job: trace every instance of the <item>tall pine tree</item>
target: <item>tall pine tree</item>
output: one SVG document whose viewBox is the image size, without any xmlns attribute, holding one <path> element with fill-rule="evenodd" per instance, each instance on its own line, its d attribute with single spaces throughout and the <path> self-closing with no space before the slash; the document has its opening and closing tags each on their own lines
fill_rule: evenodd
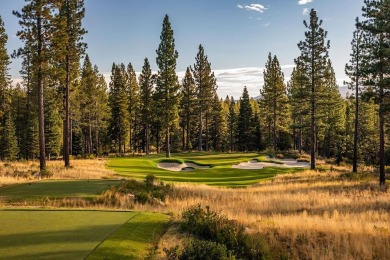
<svg viewBox="0 0 390 260">
<path fill-rule="evenodd" d="M 161 42 L 156 52 L 157 56 L 156 61 L 159 69 L 157 79 L 156 93 L 159 98 L 156 106 L 163 111 L 162 116 L 162 125 L 165 130 L 165 141 L 166 157 L 170 158 L 170 129 L 176 124 L 177 114 L 177 107 L 179 100 L 179 96 L 178 92 L 180 88 L 175 70 L 176 70 L 176 61 L 178 57 L 178 53 L 175 49 L 175 44 L 173 32 L 168 15 L 166 15 L 163 22 L 163 26 L 160 38 Z"/>
<path fill-rule="evenodd" d="M 304 25 L 309 30 L 305 32 L 305 40 L 300 42 L 298 46 L 301 52 L 300 59 L 308 79 L 307 91 L 310 93 L 310 141 L 311 169 L 315 169 L 316 165 L 315 157 L 317 140 L 316 139 L 317 132 L 316 123 L 317 109 L 320 89 L 323 82 L 323 78 L 327 63 L 329 44 L 330 43 L 325 41 L 327 33 L 322 27 L 322 20 L 319 20 L 317 13 L 313 8 L 310 13 L 310 22 L 304 21 Z"/>
</svg>

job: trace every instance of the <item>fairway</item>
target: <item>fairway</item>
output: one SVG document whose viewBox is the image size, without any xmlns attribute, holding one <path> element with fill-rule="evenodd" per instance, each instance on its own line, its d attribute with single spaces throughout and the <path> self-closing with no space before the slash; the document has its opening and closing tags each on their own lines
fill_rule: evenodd
<svg viewBox="0 0 390 260">
<path fill-rule="evenodd" d="M 13 200 L 27 200 L 41 198 L 65 198 L 63 197 L 72 198 L 93 198 L 99 195 L 111 186 L 115 186 L 120 184 L 120 181 L 116 180 L 46 180 L 42 181 L 15 185 L 0 188 L 0 198 L 12 199 Z"/>
<path fill-rule="evenodd" d="M 0 259 L 85 259 L 88 255 L 92 259 L 112 259 L 143 259 L 149 252 L 155 237 L 163 232 L 169 217 L 165 215 L 156 213 L 126 212 L 84 211 L 78 211 L 12 210 L 0 212 Z M 108 242 L 103 242 L 106 238 Z"/>
<path fill-rule="evenodd" d="M 233 169 L 231 165 L 249 161 L 253 159 L 261 159 L 265 156 L 255 153 L 237 153 L 233 154 L 223 153 L 182 153 L 172 155 L 172 160 L 176 159 L 180 161 L 193 162 L 202 165 L 207 165 L 212 168 L 206 169 L 195 169 L 191 172 L 174 172 L 158 168 L 157 164 L 165 159 L 162 155 L 154 155 L 139 157 L 114 158 L 109 161 L 108 166 L 119 174 L 124 176 L 143 179 L 147 174 L 152 174 L 165 181 L 188 182 L 202 183 L 212 185 L 237 187 L 250 185 L 266 179 L 271 178 L 278 174 L 298 171 L 301 169 L 281 168 L 272 167 L 254 170 Z"/>
</svg>

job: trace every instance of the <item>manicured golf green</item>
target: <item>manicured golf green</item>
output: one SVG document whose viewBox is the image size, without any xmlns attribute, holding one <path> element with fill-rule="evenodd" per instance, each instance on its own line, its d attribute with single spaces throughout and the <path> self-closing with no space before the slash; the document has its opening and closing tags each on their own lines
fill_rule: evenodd
<svg viewBox="0 0 390 260">
<path fill-rule="evenodd" d="M 230 166 L 255 159 L 263 160 L 264 156 L 256 153 L 237 153 L 233 154 L 225 153 L 182 153 L 172 155 L 172 159 L 174 159 L 185 162 L 194 162 L 198 164 L 212 166 L 208 169 L 196 169 L 192 172 L 175 172 L 162 169 L 157 167 L 158 162 L 164 161 L 163 155 L 156 155 L 132 157 L 113 158 L 109 161 L 108 166 L 119 174 L 124 176 L 136 178 L 144 178 L 147 174 L 152 174 L 165 181 L 188 182 L 204 183 L 209 185 L 230 186 L 235 187 L 251 185 L 260 181 L 271 178 L 278 174 L 299 171 L 300 169 L 268 167 L 263 169 L 251 170 L 235 169 Z"/>
<path fill-rule="evenodd" d="M 165 215 L 156 213 L 128 212 L 86 211 L 71 211 L 21 210 L 0 211 L 0 259 L 85 259 L 88 255 L 92 259 L 143 259 L 151 250 L 155 236 L 163 232 L 169 218 Z"/>
<path fill-rule="evenodd" d="M 96 249 L 91 253 L 87 259 L 146 259 L 151 254 L 151 241 L 157 242 L 159 238 L 165 230 L 169 221 L 169 217 L 166 215 L 155 213 L 143 213 L 141 214 L 137 214 L 117 230 Z"/>
<path fill-rule="evenodd" d="M 15 200 L 27 200 L 41 198 L 62 198 L 66 197 L 71 198 L 93 198 L 99 195 L 110 187 L 110 186 L 119 185 L 121 181 L 115 180 L 47 180 L 43 181 L 35 182 L 24 184 L 19 184 L 0 188 L 0 198 L 3 198 Z"/>
</svg>

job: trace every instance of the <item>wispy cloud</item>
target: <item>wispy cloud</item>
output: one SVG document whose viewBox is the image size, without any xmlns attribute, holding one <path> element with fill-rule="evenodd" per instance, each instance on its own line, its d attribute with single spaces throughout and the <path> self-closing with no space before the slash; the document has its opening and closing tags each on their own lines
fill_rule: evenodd
<svg viewBox="0 0 390 260">
<path fill-rule="evenodd" d="M 303 11 L 303 13 L 301 14 L 305 15 L 309 15 L 310 13 L 310 12 L 309 8 L 304 8 Z"/>
<path fill-rule="evenodd" d="M 262 13 L 266 10 L 269 9 L 264 6 L 260 4 L 241 5 L 239 4 L 238 3 L 237 8 L 242 9 L 244 9 L 250 11 L 254 11 Z"/>
<path fill-rule="evenodd" d="M 298 3 L 299 5 L 303 5 L 313 2 L 313 0 L 299 0 Z"/>
</svg>

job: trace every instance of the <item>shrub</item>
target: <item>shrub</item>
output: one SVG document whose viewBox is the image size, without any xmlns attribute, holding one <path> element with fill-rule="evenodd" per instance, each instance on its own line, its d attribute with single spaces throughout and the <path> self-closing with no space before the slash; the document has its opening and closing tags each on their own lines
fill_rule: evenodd
<svg viewBox="0 0 390 260">
<path fill-rule="evenodd" d="M 156 182 L 157 178 L 152 175 L 148 175 L 145 181 L 129 180 L 117 187 L 114 187 L 108 191 L 104 192 L 102 195 L 103 198 L 106 198 L 105 201 L 110 201 L 110 204 L 114 205 L 118 204 L 117 199 L 123 200 L 122 197 L 128 198 L 132 197 L 134 202 L 135 201 L 142 204 L 150 203 L 151 204 L 164 204 L 160 201 L 165 201 L 166 197 L 173 193 L 173 189 L 172 185 L 161 182 Z"/>
<path fill-rule="evenodd" d="M 180 253 L 178 245 L 169 249 L 164 249 L 168 260 L 185 260 L 189 259 L 198 260 L 216 260 L 235 259 L 227 249 L 224 245 L 209 241 L 194 239 L 187 242 L 184 246 L 184 248 Z"/>
<path fill-rule="evenodd" d="M 216 212 L 211 211 L 207 206 L 205 211 L 200 205 L 190 207 L 190 208 L 182 213 L 183 218 L 182 229 L 194 235 L 199 238 L 213 241 L 225 245 L 227 249 L 232 251 L 237 257 L 247 259 L 261 259 L 268 254 L 268 247 L 264 239 L 259 233 L 255 234 L 249 234 L 245 233 L 245 227 L 241 224 L 234 220 L 230 220 L 225 216 L 221 215 Z"/>
</svg>

